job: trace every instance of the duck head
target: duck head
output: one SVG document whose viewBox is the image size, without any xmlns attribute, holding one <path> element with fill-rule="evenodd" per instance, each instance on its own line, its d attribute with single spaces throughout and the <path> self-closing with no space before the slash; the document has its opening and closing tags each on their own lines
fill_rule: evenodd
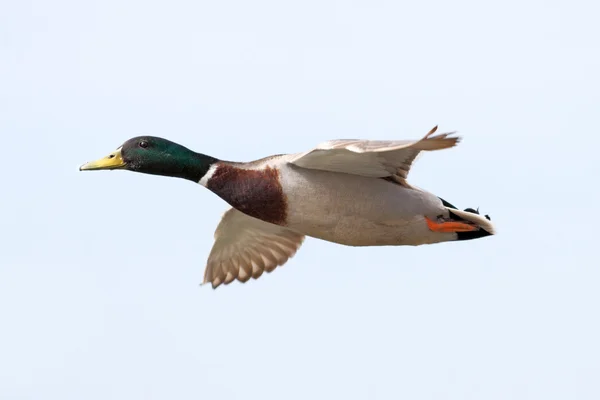
<svg viewBox="0 0 600 400">
<path fill-rule="evenodd" d="M 206 173 L 212 164 L 218 160 L 212 157 L 195 152 L 181 145 L 163 138 L 150 136 L 139 136 L 128 140 L 115 151 L 100 159 L 85 164 L 80 167 L 80 171 L 108 170 L 121 169 L 148 174 L 181 178 L 198 182 Z"/>
</svg>

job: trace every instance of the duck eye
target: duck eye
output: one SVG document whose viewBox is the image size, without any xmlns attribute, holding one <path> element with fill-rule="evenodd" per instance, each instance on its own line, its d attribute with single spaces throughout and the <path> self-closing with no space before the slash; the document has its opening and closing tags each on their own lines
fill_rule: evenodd
<svg viewBox="0 0 600 400">
<path fill-rule="evenodd" d="M 148 142 L 146 141 L 140 141 L 139 143 L 139 147 L 143 148 L 147 148 L 148 146 Z"/>
</svg>

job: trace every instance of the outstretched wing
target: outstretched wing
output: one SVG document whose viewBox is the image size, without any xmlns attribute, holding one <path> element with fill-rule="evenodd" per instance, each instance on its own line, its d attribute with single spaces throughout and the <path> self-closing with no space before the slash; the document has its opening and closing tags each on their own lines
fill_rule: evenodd
<svg viewBox="0 0 600 400">
<path fill-rule="evenodd" d="M 257 279 L 264 271 L 271 272 L 278 266 L 285 264 L 295 253 L 301 245 L 305 236 L 287 228 L 265 222 L 247 215 L 231 207 L 223 216 L 215 232 L 215 242 L 209 256 L 204 276 L 204 283 L 210 282 L 214 289 L 223 283 L 228 284 L 236 279 L 242 282 L 246 282 L 251 278 Z"/>
<path fill-rule="evenodd" d="M 303 168 L 331 171 L 378 178 L 391 177 L 403 184 L 407 177 L 411 166 L 418 154 L 422 151 L 438 150 L 453 147 L 459 142 L 460 137 L 450 136 L 454 132 L 435 134 L 437 126 L 421 139 L 416 141 L 376 141 L 345 139 L 328 141 L 319 145 L 313 150 L 293 156 L 289 162 Z"/>
</svg>

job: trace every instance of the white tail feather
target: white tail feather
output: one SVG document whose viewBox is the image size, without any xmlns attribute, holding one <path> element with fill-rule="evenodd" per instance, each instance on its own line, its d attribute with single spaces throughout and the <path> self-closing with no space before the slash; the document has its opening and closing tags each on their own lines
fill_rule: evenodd
<svg viewBox="0 0 600 400">
<path fill-rule="evenodd" d="M 493 225 L 490 220 L 481 215 L 466 211 L 463 211 L 456 209 L 446 207 L 449 211 L 458 216 L 464 219 L 477 225 L 486 231 L 491 234 L 495 234 L 495 230 Z"/>
</svg>

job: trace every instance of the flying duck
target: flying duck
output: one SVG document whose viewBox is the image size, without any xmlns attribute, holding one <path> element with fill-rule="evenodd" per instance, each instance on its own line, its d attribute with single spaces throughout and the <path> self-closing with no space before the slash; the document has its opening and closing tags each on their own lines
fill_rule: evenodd
<svg viewBox="0 0 600 400">
<path fill-rule="evenodd" d="M 441 198 L 408 183 L 407 178 L 411 165 L 420 152 L 446 149 L 456 145 L 460 138 L 450 133 L 435 134 L 437 126 L 420 140 L 405 140 L 391 141 L 346 139 L 327 141 L 306 152 L 271 156 L 250 162 L 230 162 L 195 152 L 181 145 L 159 137 L 145 136 L 134 137 L 104 158 L 81 165 L 80 171 L 121 169 L 150 174 L 187 179 L 207 188 L 232 206 L 224 214 L 215 232 L 215 241 L 205 268 L 204 283 L 210 282 L 213 288 L 237 280 L 243 282 L 260 277 L 265 271 L 270 272 L 293 256 L 307 236 L 349 246 L 389 246 L 430 244 L 451 241 L 476 239 L 494 234 L 494 228 L 488 216 L 482 217 L 475 209 L 460 210 Z"/>
</svg>

